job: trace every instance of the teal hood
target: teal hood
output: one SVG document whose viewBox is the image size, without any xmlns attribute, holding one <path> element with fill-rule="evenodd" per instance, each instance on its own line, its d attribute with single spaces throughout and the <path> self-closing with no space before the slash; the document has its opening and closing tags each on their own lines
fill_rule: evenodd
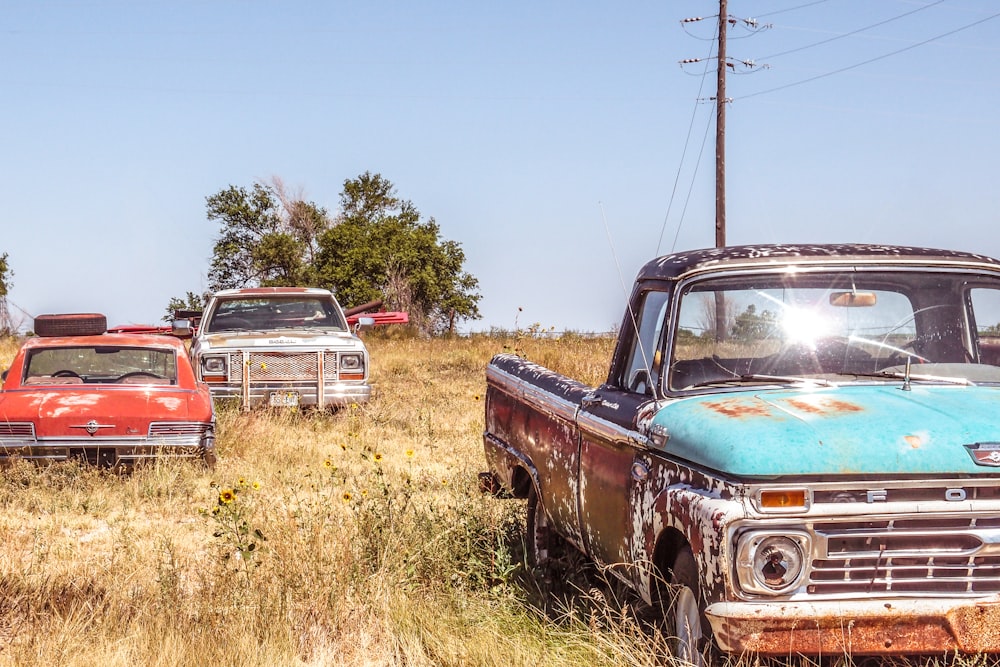
<svg viewBox="0 0 1000 667">
<path fill-rule="evenodd" d="M 652 423 L 666 428 L 669 437 L 663 449 L 674 456 L 735 477 L 766 478 L 797 475 L 989 475 L 1000 476 L 1000 467 L 977 464 L 966 445 L 1000 442 L 1000 388 L 979 386 L 948 386 L 915 384 L 906 392 L 898 384 L 841 386 L 833 388 L 752 390 L 679 399 L 662 406 Z"/>
</svg>

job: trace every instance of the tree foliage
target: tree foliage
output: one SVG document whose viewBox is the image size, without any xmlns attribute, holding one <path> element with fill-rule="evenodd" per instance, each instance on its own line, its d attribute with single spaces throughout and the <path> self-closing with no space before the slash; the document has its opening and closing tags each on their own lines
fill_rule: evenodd
<svg viewBox="0 0 1000 667">
<path fill-rule="evenodd" d="M 459 243 L 441 239 L 439 227 L 433 218 L 421 222 L 419 211 L 411 202 L 398 198 L 391 183 L 380 175 L 367 172 L 356 179 L 345 181 L 341 202 L 342 214 L 336 225 L 330 227 L 320 236 L 316 268 L 320 284 L 334 289 L 346 303 L 359 304 L 382 298 L 391 309 L 408 311 L 412 320 L 422 331 L 437 332 L 450 329 L 456 319 L 474 319 L 479 318 L 477 280 L 463 270 L 465 256 Z"/>
<path fill-rule="evenodd" d="M 465 256 L 459 243 L 441 238 L 439 226 L 432 217 L 424 221 L 414 204 L 397 196 L 394 185 L 379 174 L 364 173 L 357 178 L 345 180 L 340 198 L 341 213 L 334 218 L 325 209 L 289 191 L 277 177 L 268 185 L 257 183 L 250 189 L 231 185 L 206 199 L 208 219 L 220 225 L 208 276 L 209 290 L 262 286 L 317 286 L 334 290 L 345 308 L 381 299 L 388 309 L 408 312 L 413 323 L 426 332 L 439 332 L 451 328 L 457 320 L 478 319 L 478 280 L 463 270 Z M 172 299 L 170 311 L 175 304 L 187 305 L 183 299 Z M 196 295 L 188 293 L 188 303 Z"/>
<path fill-rule="evenodd" d="M 0 298 L 6 298 L 13 287 L 13 280 L 14 272 L 10 266 L 8 253 L 4 252 L 0 257 Z"/>
<path fill-rule="evenodd" d="M 4 336 L 8 336 L 12 334 L 17 330 L 17 324 L 13 321 L 8 308 L 7 297 L 13 286 L 12 278 L 14 274 L 9 262 L 9 255 L 5 252 L 0 257 L 0 335 Z"/>
<path fill-rule="evenodd" d="M 769 337 L 777 326 L 777 315 L 769 310 L 764 310 L 758 313 L 754 304 L 749 304 L 743 312 L 736 316 L 731 331 L 732 338 L 738 341 L 747 342 L 759 340 Z"/>
<path fill-rule="evenodd" d="M 174 315 L 176 311 L 199 311 L 204 308 L 206 301 L 206 295 L 201 295 L 188 291 L 184 298 L 172 297 L 168 304 L 165 315 L 161 320 L 168 322 L 174 319 Z"/>
<path fill-rule="evenodd" d="M 311 267 L 309 263 L 315 250 L 315 237 L 327 222 L 326 211 L 309 202 L 299 201 L 283 202 L 284 191 L 256 183 L 250 192 L 243 187 L 231 186 L 206 199 L 208 220 L 220 222 L 220 233 L 215 244 L 208 279 L 210 290 L 263 286 L 307 285 L 311 278 Z"/>
</svg>

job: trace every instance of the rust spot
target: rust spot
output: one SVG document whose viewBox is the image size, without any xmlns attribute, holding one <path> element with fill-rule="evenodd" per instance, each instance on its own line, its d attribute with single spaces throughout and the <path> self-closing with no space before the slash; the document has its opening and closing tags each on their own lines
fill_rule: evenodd
<svg viewBox="0 0 1000 667">
<path fill-rule="evenodd" d="M 841 400 L 824 397 L 814 397 L 789 400 L 789 405 L 803 412 L 814 414 L 827 414 L 860 412 L 864 409 L 856 404 Z"/>
<path fill-rule="evenodd" d="M 762 617 L 724 620 L 716 635 L 720 645 L 729 652 L 749 652 L 773 656 L 787 655 L 789 650 L 806 655 L 829 655 L 847 653 L 858 655 L 895 655 L 939 653 L 953 651 L 976 654 L 1000 652 L 1000 604 L 976 604 L 959 607 L 942 616 L 917 612 L 908 613 L 895 610 L 887 602 L 884 616 L 866 615 L 854 617 L 849 613 L 833 616 L 797 616 L 791 612 L 783 617 Z"/>
<path fill-rule="evenodd" d="M 771 411 L 764 405 L 753 403 L 749 403 L 743 400 L 732 399 L 720 401 L 704 403 L 704 406 L 722 415 L 729 417 L 765 417 L 770 415 Z"/>
<path fill-rule="evenodd" d="M 920 436 L 912 435 L 904 436 L 904 441 L 911 446 L 911 448 L 917 449 L 923 444 L 923 440 Z"/>
</svg>

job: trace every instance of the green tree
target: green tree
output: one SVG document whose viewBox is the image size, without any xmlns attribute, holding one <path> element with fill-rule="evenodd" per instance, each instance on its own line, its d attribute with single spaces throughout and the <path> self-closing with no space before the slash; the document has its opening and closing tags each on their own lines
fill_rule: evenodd
<svg viewBox="0 0 1000 667">
<path fill-rule="evenodd" d="M 319 284 L 335 291 L 343 304 L 357 305 L 381 298 L 390 309 L 407 311 L 413 323 L 424 332 L 436 333 L 451 329 L 457 320 L 478 319 L 478 280 L 463 270 L 465 256 L 459 243 L 441 239 L 439 227 L 433 218 L 421 222 L 420 213 L 412 203 L 397 196 L 393 184 L 379 174 L 366 172 L 357 178 L 345 181 L 340 203 L 342 212 L 337 221 L 319 236 L 315 268 Z"/>
<path fill-rule="evenodd" d="M 329 225 L 327 212 L 313 203 L 288 197 L 280 180 L 276 178 L 272 186 L 255 183 L 250 191 L 233 185 L 206 199 L 208 220 L 220 223 L 220 232 L 213 249 L 213 256 L 208 276 L 209 290 L 214 291 L 224 289 L 259 286 L 306 286 L 314 281 L 312 266 L 317 248 L 317 235 Z"/>
<path fill-rule="evenodd" d="M 200 295 L 187 291 L 185 298 L 171 297 L 164 316 L 162 320 L 166 322 L 171 322 L 174 318 L 175 311 L 202 311 L 206 302 L 206 295 Z"/>
<path fill-rule="evenodd" d="M 12 278 L 14 274 L 9 262 L 9 255 L 5 252 L 0 257 L 0 335 L 8 336 L 14 333 L 17 327 L 13 321 L 8 308 L 7 297 L 13 286 Z"/>
<path fill-rule="evenodd" d="M 8 253 L 4 252 L 0 257 L 0 298 L 5 299 L 8 295 L 13 286 L 12 278 L 13 280 L 14 273 L 10 266 Z"/>
<path fill-rule="evenodd" d="M 777 325 L 777 318 L 773 312 L 766 310 L 757 313 L 756 308 L 753 304 L 749 304 L 744 311 L 736 316 L 731 331 L 731 335 L 734 340 L 742 342 L 747 342 L 759 340 L 769 337 Z"/>
</svg>

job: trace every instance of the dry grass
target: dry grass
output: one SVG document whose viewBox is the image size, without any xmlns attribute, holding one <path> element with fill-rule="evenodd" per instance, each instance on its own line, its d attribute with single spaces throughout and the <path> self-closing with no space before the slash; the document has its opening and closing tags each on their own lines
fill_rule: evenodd
<svg viewBox="0 0 1000 667">
<path fill-rule="evenodd" d="M 482 468 L 484 366 L 493 353 L 510 350 L 596 385 L 603 380 L 612 345 L 610 339 L 506 337 L 499 335 L 464 339 L 414 340 L 372 338 L 374 397 L 370 404 L 334 414 L 250 413 L 222 410 L 219 415 L 219 463 L 214 472 L 189 464 L 162 463 L 121 477 L 69 463 L 40 468 L 21 463 L 0 472 L 0 665 L 376 665 L 416 667 L 444 665 L 650 665 L 670 663 L 666 649 L 643 633 L 599 585 L 545 615 L 521 564 L 522 503 L 481 496 L 475 476 Z M 7 367 L 17 345 L 0 340 L 0 366 Z"/>
</svg>

